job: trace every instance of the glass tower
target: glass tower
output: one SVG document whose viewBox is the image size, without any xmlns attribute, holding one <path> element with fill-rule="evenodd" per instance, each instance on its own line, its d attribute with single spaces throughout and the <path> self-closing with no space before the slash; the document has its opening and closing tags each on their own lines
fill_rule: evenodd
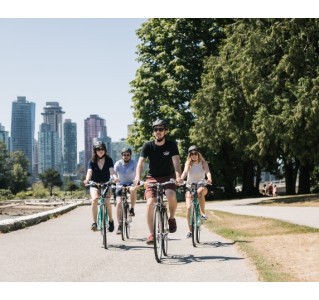
<svg viewBox="0 0 319 300">
<path fill-rule="evenodd" d="M 32 170 L 34 163 L 34 143 L 35 121 L 35 103 L 27 101 L 25 96 L 18 96 L 16 101 L 12 101 L 12 107 L 11 130 L 11 146 L 12 151 L 22 151 L 28 159 L 30 163 L 29 168 L 29 173 L 32 174 Z"/>
<path fill-rule="evenodd" d="M 39 173 L 43 173 L 49 169 L 53 169 L 57 171 L 62 175 L 63 173 L 63 124 L 63 114 L 65 113 L 60 106 L 58 102 L 46 102 L 46 106 L 44 108 L 44 112 L 40 114 L 43 116 L 43 122 L 40 126 L 40 129 L 38 139 L 38 150 L 39 148 L 38 159 L 39 159 L 38 166 Z"/>
<path fill-rule="evenodd" d="M 85 134 L 84 138 L 85 142 L 85 167 L 86 169 L 89 161 L 92 157 L 92 153 L 94 138 L 99 138 L 99 140 L 102 140 L 107 137 L 107 132 L 106 123 L 105 119 L 101 118 L 97 115 L 89 115 L 91 116 L 84 120 L 84 134 Z"/>
<path fill-rule="evenodd" d="M 77 166 L 77 125 L 76 123 L 72 123 L 70 119 L 66 119 L 63 125 L 64 137 L 64 175 L 74 175 L 76 174 Z"/>
</svg>

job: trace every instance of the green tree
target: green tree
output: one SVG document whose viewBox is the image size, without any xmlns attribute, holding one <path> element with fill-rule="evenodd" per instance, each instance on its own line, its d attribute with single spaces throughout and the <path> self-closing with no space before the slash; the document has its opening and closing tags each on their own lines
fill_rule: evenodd
<svg viewBox="0 0 319 300">
<path fill-rule="evenodd" d="M 224 24 L 231 23 L 232 19 L 150 19 L 138 29 L 137 34 L 141 41 L 137 52 L 140 65 L 135 78 L 131 83 L 132 88 L 134 116 L 135 120 L 129 138 L 129 142 L 136 150 L 140 148 L 145 140 L 149 140 L 152 122 L 158 118 L 165 118 L 170 123 L 170 134 L 174 140 L 178 140 L 181 152 L 183 156 L 190 143 L 189 130 L 194 121 L 194 116 L 190 109 L 190 104 L 194 95 L 201 86 L 201 76 L 205 59 L 211 55 L 217 55 L 219 45 L 224 36 L 223 29 Z"/>
<path fill-rule="evenodd" d="M 53 194 L 53 187 L 55 186 L 59 187 L 62 186 L 63 183 L 60 176 L 59 172 L 53 169 L 48 169 L 48 170 L 41 174 L 39 174 L 39 176 L 44 185 L 44 187 L 48 188 L 51 197 Z"/>
<path fill-rule="evenodd" d="M 8 158 L 9 156 L 8 151 L 6 145 L 2 142 L 0 142 L 0 189 L 7 189 L 9 180 L 8 172 L 10 169 L 7 163 Z"/>
<path fill-rule="evenodd" d="M 243 188 L 248 187 L 247 192 L 251 192 L 253 171 L 257 166 L 271 170 L 275 168 L 279 159 L 284 161 L 288 193 L 294 193 L 294 183 L 296 171 L 291 166 L 300 167 L 299 192 L 310 192 L 309 176 L 312 166 L 318 162 L 318 146 L 319 142 L 318 121 L 318 69 L 318 19 L 238 19 L 235 23 L 225 28 L 226 37 L 219 57 L 213 57 L 207 62 L 202 87 L 192 105 L 192 110 L 197 116 L 196 124 L 192 131 L 192 137 L 200 142 L 207 136 L 213 136 L 214 145 L 208 143 L 207 147 L 218 154 L 225 143 L 233 147 L 240 159 L 243 164 Z M 200 114 L 206 112 L 205 116 Z"/>
<path fill-rule="evenodd" d="M 17 151 L 10 153 L 10 154 L 7 162 L 10 168 L 8 174 L 10 178 L 8 185 L 13 194 L 17 194 L 18 192 L 26 190 L 29 185 L 28 178 L 28 172 L 29 162 L 28 160 L 22 151 Z"/>
</svg>

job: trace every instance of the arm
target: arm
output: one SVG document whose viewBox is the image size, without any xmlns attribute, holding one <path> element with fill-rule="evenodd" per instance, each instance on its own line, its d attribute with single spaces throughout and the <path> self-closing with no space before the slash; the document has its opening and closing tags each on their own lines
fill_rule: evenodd
<svg viewBox="0 0 319 300">
<path fill-rule="evenodd" d="M 142 171 L 144 166 L 145 159 L 144 157 L 140 157 L 137 164 L 135 177 L 134 182 L 135 185 L 137 185 L 141 178 Z"/>
<path fill-rule="evenodd" d="M 175 170 L 176 176 L 176 180 L 177 182 L 181 182 L 181 170 L 180 159 L 179 155 L 174 155 L 176 156 L 172 156 L 173 163 Z"/>
<path fill-rule="evenodd" d="M 190 167 L 190 165 L 189 161 L 186 161 L 183 173 L 182 172 L 181 179 L 184 180 L 186 178 Z"/>
<path fill-rule="evenodd" d="M 113 167 L 110 167 L 109 169 L 110 173 L 113 178 L 115 182 L 118 182 L 119 180 L 116 173 L 115 172 Z"/>
<path fill-rule="evenodd" d="M 210 185 L 212 182 L 212 177 L 211 173 L 209 169 L 208 163 L 205 161 L 204 165 L 204 169 L 207 176 L 207 181 Z"/>
<path fill-rule="evenodd" d="M 85 184 L 87 184 L 90 180 L 92 176 L 92 169 L 88 169 L 87 171 L 86 178 L 83 182 Z"/>
</svg>

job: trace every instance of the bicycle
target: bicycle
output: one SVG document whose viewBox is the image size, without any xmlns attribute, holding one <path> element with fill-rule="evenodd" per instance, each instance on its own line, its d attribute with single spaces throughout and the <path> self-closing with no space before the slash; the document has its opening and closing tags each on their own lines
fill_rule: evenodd
<svg viewBox="0 0 319 300">
<path fill-rule="evenodd" d="M 195 248 L 200 242 L 200 236 L 201 226 L 203 222 L 201 215 L 200 205 L 199 204 L 197 192 L 198 188 L 207 186 L 208 185 L 207 181 L 203 179 L 196 183 L 192 183 L 184 182 L 186 188 L 191 194 L 193 198 L 190 211 L 190 224 L 192 231 L 192 243 Z"/>
<path fill-rule="evenodd" d="M 130 223 L 132 222 L 132 218 L 129 213 L 129 208 L 128 197 L 127 193 L 128 193 L 130 187 L 125 185 L 118 185 L 116 186 L 117 190 L 121 190 L 121 211 L 120 215 L 121 233 L 122 239 L 124 242 L 126 238 L 129 239 L 130 237 Z"/>
<path fill-rule="evenodd" d="M 164 186 L 172 183 L 176 184 L 176 180 L 172 179 L 171 180 L 163 183 L 146 183 L 147 187 L 152 187 L 156 188 L 156 202 L 154 206 L 153 217 L 153 242 L 155 258 L 159 264 L 162 260 L 163 255 L 167 257 L 168 249 L 168 234 L 169 230 L 167 209 L 166 205 L 163 200 Z"/>
<path fill-rule="evenodd" d="M 99 192 L 100 197 L 97 216 L 97 226 L 99 230 L 100 230 L 103 237 L 103 244 L 105 249 L 108 249 L 107 240 L 107 233 L 109 230 L 109 217 L 107 209 L 105 203 L 105 197 L 109 189 L 114 183 L 112 180 L 104 183 L 97 183 L 93 181 L 88 181 L 90 182 L 86 185 L 91 186 L 97 188 Z"/>
</svg>

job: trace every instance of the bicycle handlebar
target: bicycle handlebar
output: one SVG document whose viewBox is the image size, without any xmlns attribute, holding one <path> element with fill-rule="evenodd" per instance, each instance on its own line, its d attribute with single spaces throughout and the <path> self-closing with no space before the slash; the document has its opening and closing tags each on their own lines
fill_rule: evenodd
<svg viewBox="0 0 319 300">
<path fill-rule="evenodd" d="M 185 187 L 189 190 L 196 189 L 200 187 L 204 187 L 208 185 L 212 185 L 212 184 L 207 182 L 207 180 L 203 179 L 201 180 L 193 183 L 191 182 L 184 181 L 182 185 L 181 183 L 181 186 L 185 185 Z"/>
<path fill-rule="evenodd" d="M 172 178 L 170 180 L 162 183 L 157 182 L 155 183 L 149 183 L 145 182 L 145 185 L 149 187 L 162 187 L 169 184 L 176 184 L 176 180 Z"/>
<path fill-rule="evenodd" d="M 109 181 L 104 183 L 97 183 L 93 181 L 89 181 L 88 184 L 84 185 L 87 186 L 94 186 L 103 188 L 104 187 L 113 185 L 116 183 L 112 180 Z"/>
</svg>

